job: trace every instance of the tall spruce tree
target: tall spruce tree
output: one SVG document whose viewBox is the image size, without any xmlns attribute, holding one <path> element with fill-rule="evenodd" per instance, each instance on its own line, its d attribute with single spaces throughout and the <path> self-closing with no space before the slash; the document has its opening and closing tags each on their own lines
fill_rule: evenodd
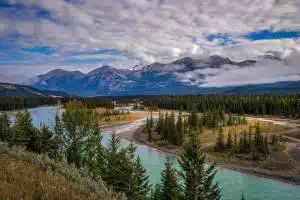
<svg viewBox="0 0 300 200">
<path fill-rule="evenodd" d="M 232 149 L 233 145 L 233 143 L 231 129 L 229 129 L 228 137 L 227 140 L 226 147 L 228 150 Z"/>
<path fill-rule="evenodd" d="M 168 140 L 169 126 L 169 116 L 167 111 L 164 118 L 163 132 L 162 135 L 163 140 Z"/>
<path fill-rule="evenodd" d="M 16 115 L 16 119 L 14 128 L 14 132 L 12 138 L 12 144 L 16 145 L 20 145 L 28 147 L 30 144 L 31 139 L 35 136 L 36 132 L 36 130 L 33 126 L 32 122 L 32 118 L 28 110 L 26 108 L 24 112 L 18 112 Z"/>
<path fill-rule="evenodd" d="M 180 175 L 182 179 L 182 185 L 184 193 L 183 195 L 185 200 L 219 200 L 221 197 L 219 188 L 217 183 L 214 183 L 214 179 L 216 174 L 216 170 L 215 165 L 210 165 L 207 169 L 205 166 L 205 155 L 202 150 L 200 144 L 199 139 L 195 133 L 194 133 L 184 145 L 183 150 L 184 148 L 184 153 L 178 161 L 181 168 Z"/>
<path fill-rule="evenodd" d="M 177 133 L 175 121 L 175 115 L 173 111 L 172 112 L 168 120 L 168 141 L 173 144 L 176 144 L 176 137 Z"/>
<path fill-rule="evenodd" d="M 154 125 L 154 122 L 152 112 L 151 113 L 149 124 L 150 128 L 152 129 Z"/>
<path fill-rule="evenodd" d="M 181 145 L 183 140 L 184 130 L 182 116 L 182 112 L 180 111 L 177 119 L 176 128 L 176 145 Z"/>
<path fill-rule="evenodd" d="M 223 152 L 225 149 L 225 143 L 224 139 L 223 128 L 221 127 L 220 126 L 218 136 L 215 146 L 215 151 L 219 152 Z"/>
<path fill-rule="evenodd" d="M 176 170 L 172 168 L 172 163 L 170 159 L 168 157 L 165 163 L 165 167 L 161 174 L 161 180 L 159 200 L 177 200 L 181 199 L 181 193 L 180 186 L 178 183 L 177 177 Z"/>
<path fill-rule="evenodd" d="M 163 128 L 164 124 L 164 118 L 162 114 L 161 115 L 161 111 L 159 111 L 159 116 L 156 128 L 157 133 L 160 135 L 162 135 L 163 130 L 164 126 Z"/>
<path fill-rule="evenodd" d="M 146 129 L 148 137 L 148 141 L 151 142 L 152 142 L 152 130 L 149 125 L 148 127 L 147 125 Z"/>
<path fill-rule="evenodd" d="M 146 170 L 143 166 L 141 162 L 140 157 L 135 158 L 130 158 L 130 163 L 132 164 L 130 168 L 130 174 L 128 174 L 129 178 L 128 185 L 127 189 L 125 191 L 127 198 L 131 200 L 144 200 L 149 198 L 150 196 L 150 192 L 151 186 L 149 183 L 149 177 Z"/>
<path fill-rule="evenodd" d="M 128 167 L 131 166 L 131 165 L 126 158 L 127 158 L 127 150 L 122 148 L 121 149 L 120 142 L 121 142 L 119 136 L 118 136 L 114 133 L 113 133 L 108 145 L 108 146 L 105 150 L 105 157 L 104 170 L 102 173 L 102 178 L 106 184 L 114 190 L 120 192 L 125 192 L 127 188 L 129 178 L 131 174 L 130 172 L 128 175 Z"/>
<path fill-rule="evenodd" d="M 0 140 L 2 140 L 4 142 L 9 142 L 10 140 L 11 134 L 10 136 L 11 130 L 10 125 L 10 121 L 7 114 L 6 113 L 2 113 L 4 114 L 0 115 Z"/>
</svg>

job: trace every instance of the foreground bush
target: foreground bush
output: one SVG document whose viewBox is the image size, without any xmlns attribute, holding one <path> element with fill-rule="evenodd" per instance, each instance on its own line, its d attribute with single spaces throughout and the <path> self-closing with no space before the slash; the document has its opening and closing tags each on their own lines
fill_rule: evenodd
<svg viewBox="0 0 300 200">
<path fill-rule="evenodd" d="M 126 199 L 124 196 L 112 192 L 103 184 L 102 180 L 94 180 L 88 176 L 87 170 L 83 169 L 78 170 L 74 165 L 70 166 L 65 160 L 57 162 L 44 155 L 40 155 L 28 152 L 21 148 L 13 147 L 9 148 L 6 144 L 0 142 L 0 197 L 7 197 L 7 199 L 101 199 L 105 200 Z"/>
</svg>

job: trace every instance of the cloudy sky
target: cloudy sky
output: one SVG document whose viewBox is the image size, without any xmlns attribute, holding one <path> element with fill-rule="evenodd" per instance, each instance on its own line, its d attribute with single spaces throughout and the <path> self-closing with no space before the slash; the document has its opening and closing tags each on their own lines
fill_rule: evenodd
<svg viewBox="0 0 300 200">
<path fill-rule="evenodd" d="M 185 56 L 198 57 L 218 54 L 236 60 L 240 60 L 256 58 L 266 53 L 272 53 L 288 61 L 284 64 L 260 62 L 251 72 L 232 68 L 226 65 L 222 71 L 216 72 L 216 76 L 206 80 L 207 86 L 220 85 L 225 82 L 216 82 L 221 79 L 237 85 L 233 79 L 238 75 L 243 77 L 244 84 L 251 83 L 255 80 L 259 82 L 269 82 L 281 80 L 299 80 L 300 69 L 298 56 L 300 51 L 300 0 L 295 0 L 0 0 L 0 82 L 21 82 L 27 78 L 57 68 L 87 72 L 102 65 L 107 64 L 119 68 L 128 68 L 140 64 L 144 65 L 155 62 L 161 62 L 166 63 Z M 261 73 L 262 77 L 257 80 Z"/>
</svg>

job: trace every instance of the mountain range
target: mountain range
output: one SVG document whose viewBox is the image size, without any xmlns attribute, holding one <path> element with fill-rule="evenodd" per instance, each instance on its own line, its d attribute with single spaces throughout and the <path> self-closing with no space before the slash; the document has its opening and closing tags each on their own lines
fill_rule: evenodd
<svg viewBox="0 0 300 200">
<path fill-rule="evenodd" d="M 214 74 L 207 73 L 207 71 L 217 70 L 222 68 L 222 66 L 232 66 L 238 68 L 253 67 L 257 62 L 257 60 L 247 60 L 240 62 L 236 62 L 220 56 L 210 56 L 210 57 L 199 59 L 195 59 L 188 57 L 183 58 L 167 64 L 158 63 L 154 63 L 150 65 L 142 66 L 136 66 L 131 69 L 117 69 L 107 65 L 96 69 L 86 74 L 79 71 L 68 71 L 60 69 L 56 69 L 44 74 L 37 76 L 30 86 L 40 89 L 66 92 L 73 95 L 86 96 L 109 96 L 132 95 L 160 95 L 207 94 L 230 94 L 257 93 L 261 94 L 270 93 L 289 93 L 300 92 L 300 81 L 270 83 L 268 84 L 260 84 L 241 86 L 219 87 L 201 87 L 205 82 L 206 76 L 214 76 Z M 280 60 L 279 58 L 268 55 L 263 59 Z"/>
</svg>

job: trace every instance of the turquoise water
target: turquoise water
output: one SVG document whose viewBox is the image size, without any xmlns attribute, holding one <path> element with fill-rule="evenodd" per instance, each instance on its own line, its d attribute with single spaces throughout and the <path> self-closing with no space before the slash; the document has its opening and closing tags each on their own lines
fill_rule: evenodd
<svg viewBox="0 0 300 200">
<path fill-rule="evenodd" d="M 216 178 L 221 188 L 222 192 L 222 200 L 241 200 L 241 195 L 243 192 L 247 200 L 300 200 L 300 187 L 272 180 L 249 175 L 244 174 L 234 171 L 222 168 L 218 168 L 218 173 Z M 147 170 L 152 184 L 159 183 L 160 179 L 160 173 L 164 166 L 164 162 L 167 157 L 168 156 L 174 159 L 175 166 L 178 167 L 178 164 L 176 164 L 176 158 L 168 155 L 162 152 L 157 151 L 149 147 L 142 145 L 137 145 L 137 153 L 141 158 L 144 166 Z M 43 123 L 49 126 L 53 126 L 54 122 L 54 118 L 56 111 L 54 107 L 38 107 L 40 108 L 31 109 L 29 110 L 32 115 L 34 125 L 39 126 Z M 104 134 L 103 143 L 106 144 L 110 137 L 110 134 Z M 125 141 L 121 141 L 123 145 L 128 145 L 129 142 Z"/>
</svg>

